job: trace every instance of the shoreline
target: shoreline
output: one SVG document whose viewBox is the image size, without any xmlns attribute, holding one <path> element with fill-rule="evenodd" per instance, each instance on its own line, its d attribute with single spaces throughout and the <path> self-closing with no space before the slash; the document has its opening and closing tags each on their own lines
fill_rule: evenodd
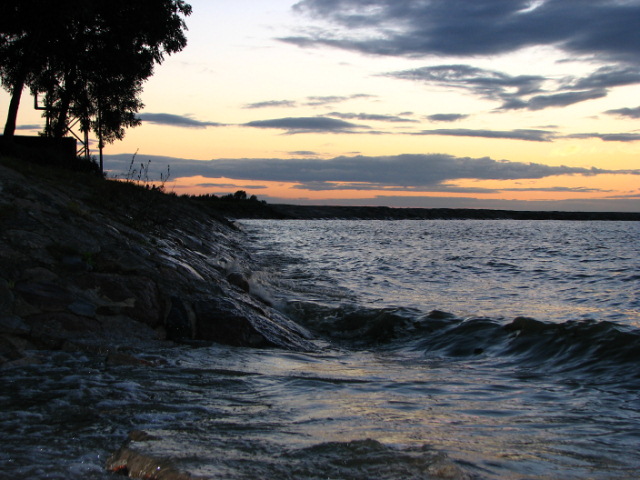
<svg viewBox="0 0 640 480">
<path fill-rule="evenodd" d="M 324 219 L 365 220 L 557 220 L 580 221 L 640 221 L 640 212 L 582 212 L 560 211 L 525 211 L 482 209 L 440 208 L 409 208 L 370 206 L 335 206 L 313 205 L 273 204 L 257 204 L 254 210 L 229 208 L 228 214 L 235 218 L 244 219 L 320 220 Z"/>
</svg>

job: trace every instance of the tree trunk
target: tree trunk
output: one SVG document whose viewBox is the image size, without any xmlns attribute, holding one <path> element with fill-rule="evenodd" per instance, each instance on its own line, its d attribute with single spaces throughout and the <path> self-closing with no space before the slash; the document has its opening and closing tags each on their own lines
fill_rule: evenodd
<svg viewBox="0 0 640 480">
<path fill-rule="evenodd" d="M 24 88 L 25 80 L 24 75 L 13 87 L 4 132 L 4 138 L 14 138 L 19 107 L 22 93 Z"/>
<path fill-rule="evenodd" d="M 66 89 L 63 94 L 60 102 L 58 106 L 57 105 L 58 113 L 57 118 L 53 130 L 53 137 L 58 139 L 64 137 L 67 127 L 68 111 L 70 106 L 71 100 L 71 95 Z"/>
<path fill-rule="evenodd" d="M 57 112 L 57 118 L 54 125 L 53 132 L 53 138 L 63 138 L 67 130 L 67 124 L 70 106 L 71 104 L 76 76 L 74 72 L 70 72 L 66 74 L 65 73 L 64 86 L 60 96 L 60 100 L 56 108 Z"/>
</svg>

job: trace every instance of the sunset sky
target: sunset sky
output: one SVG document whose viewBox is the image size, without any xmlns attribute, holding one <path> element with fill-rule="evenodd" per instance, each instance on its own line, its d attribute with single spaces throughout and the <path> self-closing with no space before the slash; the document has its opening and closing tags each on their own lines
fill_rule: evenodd
<svg viewBox="0 0 640 480">
<path fill-rule="evenodd" d="M 152 177 L 171 172 L 167 188 L 178 193 L 228 193 L 242 189 L 272 203 L 342 204 L 542 210 L 640 211 L 640 0 L 266 0 L 190 0 L 194 13 L 187 19 L 189 44 L 184 51 L 167 58 L 144 86 L 142 126 L 128 130 L 124 141 L 107 146 L 105 167 L 113 175 L 128 169 L 134 152 L 136 166 L 149 160 Z M 43 122 L 28 95 L 24 95 L 19 118 L 20 134 L 35 134 Z M 0 93 L 0 114 L 4 123 L 9 96 Z"/>
</svg>

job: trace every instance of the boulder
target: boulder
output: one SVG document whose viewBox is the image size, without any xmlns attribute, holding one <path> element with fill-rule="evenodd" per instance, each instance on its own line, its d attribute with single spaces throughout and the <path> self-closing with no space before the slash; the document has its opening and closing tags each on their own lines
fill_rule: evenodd
<svg viewBox="0 0 640 480">
<path fill-rule="evenodd" d="M 269 307 L 261 307 L 256 303 L 252 303 L 250 297 L 240 298 L 228 296 L 211 298 L 194 303 L 194 310 L 196 318 L 196 338 L 233 346 L 256 347 L 278 347 L 292 350 L 313 351 L 318 348 L 310 341 L 311 335 L 304 329 Z"/>
</svg>

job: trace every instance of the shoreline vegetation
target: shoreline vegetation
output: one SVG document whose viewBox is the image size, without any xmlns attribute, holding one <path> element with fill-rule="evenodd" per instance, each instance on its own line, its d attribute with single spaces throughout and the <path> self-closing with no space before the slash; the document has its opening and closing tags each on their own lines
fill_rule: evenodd
<svg viewBox="0 0 640 480">
<path fill-rule="evenodd" d="M 254 210 L 239 209 L 228 213 L 235 213 L 238 218 L 289 219 L 334 219 L 357 220 L 432 220 L 440 219 L 445 220 L 463 220 L 561 220 L 584 221 L 640 221 L 640 212 L 586 212 L 564 211 L 525 211 L 482 209 L 440 208 L 411 208 L 376 206 L 343 206 L 309 205 L 267 204 L 261 206 Z"/>
</svg>

